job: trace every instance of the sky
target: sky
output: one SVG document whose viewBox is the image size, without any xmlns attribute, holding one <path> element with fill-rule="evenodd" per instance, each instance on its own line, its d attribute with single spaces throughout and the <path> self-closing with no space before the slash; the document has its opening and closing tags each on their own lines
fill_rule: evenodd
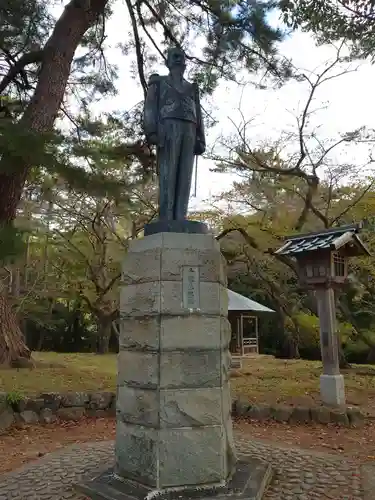
<svg viewBox="0 0 375 500">
<path fill-rule="evenodd" d="M 230 137 L 235 131 L 233 123 L 237 125 L 241 123 L 241 116 L 251 123 L 247 134 L 252 146 L 276 141 L 288 134 L 294 134 L 296 130 L 296 118 L 301 112 L 308 96 L 308 87 L 307 83 L 291 82 L 278 89 L 259 90 L 250 85 L 240 88 L 233 83 L 222 82 L 208 102 L 203 102 L 203 106 L 208 106 L 217 122 L 216 126 L 208 130 L 207 136 L 208 148 L 217 145 L 221 136 Z M 311 108 L 317 111 L 311 117 L 309 130 L 316 130 L 321 141 L 334 141 L 342 133 L 350 131 L 362 126 L 374 127 L 375 101 L 373 97 L 373 84 L 375 80 L 375 67 L 366 62 L 350 63 L 351 72 L 325 83 L 318 90 Z M 117 97 L 104 99 L 94 106 L 97 113 L 113 110 L 128 109 L 143 99 L 139 83 L 130 76 L 129 61 L 116 46 L 126 40 L 129 24 L 126 7 L 123 0 L 117 0 L 113 16 L 107 24 L 107 45 L 111 47 L 108 52 L 109 60 L 118 64 L 119 76 L 117 86 L 119 91 Z M 328 46 L 317 47 L 313 39 L 309 34 L 296 32 L 281 43 L 279 48 L 281 53 L 292 60 L 294 66 L 309 74 L 319 71 L 336 57 L 336 48 Z M 214 166 L 211 161 L 200 158 L 198 164 L 198 183 L 197 196 L 191 198 L 190 208 L 209 208 L 213 197 L 228 189 L 234 179 L 233 175 L 213 173 L 209 170 Z M 368 146 L 347 146 L 336 151 L 331 161 L 347 161 L 361 165 L 367 163 L 368 153 Z M 296 143 L 289 140 L 289 152 L 295 151 Z M 349 67 L 345 65 L 329 74 L 336 74 Z"/>
</svg>

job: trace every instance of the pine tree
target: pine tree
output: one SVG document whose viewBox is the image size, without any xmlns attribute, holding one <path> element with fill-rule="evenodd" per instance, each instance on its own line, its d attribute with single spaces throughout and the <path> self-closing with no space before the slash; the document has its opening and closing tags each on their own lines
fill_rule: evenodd
<svg viewBox="0 0 375 500">
<path fill-rule="evenodd" d="M 280 0 L 279 5 L 283 13 L 285 22 L 294 29 L 299 28 L 315 34 L 319 43 L 325 43 L 341 41 L 345 41 L 349 43 L 351 50 L 351 57 L 356 58 L 368 58 L 373 59 L 375 54 L 375 2 L 366 0 Z"/>
<path fill-rule="evenodd" d="M 86 85 L 86 99 L 82 98 L 83 107 L 99 93 L 106 94 L 114 91 L 115 70 L 106 64 L 98 71 L 96 63 L 103 61 L 106 20 L 112 13 L 113 2 L 109 0 L 69 0 L 59 19 L 54 20 L 48 9 L 49 2 L 44 0 L 6 0 L 0 4 L 0 68 L 5 75 L 0 82 L 0 106 L 6 121 L 0 122 L 0 138 L 2 149 L 0 161 L 0 228 L 10 234 L 24 186 L 32 168 L 44 166 L 47 159 L 51 159 L 51 151 L 58 150 L 55 146 L 56 136 L 54 128 L 64 97 L 70 90 L 67 82 L 74 71 L 75 81 Z M 140 81 L 145 89 L 146 83 L 145 74 L 157 51 L 162 56 L 166 45 L 175 44 L 188 48 L 190 39 L 199 36 L 206 41 L 200 58 L 186 50 L 193 74 L 205 92 L 212 92 L 220 78 L 234 78 L 239 67 L 257 71 L 263 69 L 280 79 L 290 74 L 289 67 L 277 54 L 274 44 L 282 39 L 282 33 L 268 24 L 267 15 L 274 6 L 274 1 L 254 0 L 213 1 L 209 0 L 168 1 L 142 0 L 134 4 L 127 0 L 132 36 L 123 49 L 134 51 Z M 24 345 L 20 329 L 9 305 L 2 296 L 0 300 L 0 363 L 12 363 L 21 357 L 29 357 L 30 353 Z M 83 179 L 84 173 L 66 167 L 65 175 Z M 145 152 L 144 143 L 137 141 L 135 155 L 139 159 Z M 64 174 L 64 163 L 59 160 L 52 164 Z M 158 46 L 156 33 L 164 33 L 164 43 Z M 84 55 L 75 56 L 78 46 L 86 51 Z M 9 100 L 19 106 L 16 110 L 9 109 Z"/>
</svg>

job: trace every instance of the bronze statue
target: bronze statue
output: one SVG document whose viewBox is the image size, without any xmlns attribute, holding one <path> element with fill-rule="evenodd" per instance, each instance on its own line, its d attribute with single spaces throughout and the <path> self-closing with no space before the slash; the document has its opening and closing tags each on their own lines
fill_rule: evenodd
<svg viewBox="0 0 375 500">
<path fill-rule="evenodd" d="M 166 77 L 155 74 L 151 75 L 144 109 L 144 126 L 146 137 L 149 143 L 157 146 L 157 159 L 159 182 L 159 221 L 182 221 L 186 219 L 194 166 L 195 156 L 203 154 L 205 150 L 205 140 L 198 88 L 197 84 L 188 82 L 183 78 L 186 66 L 184 52 L 178 48 L 172 48 L 168 50 L 166 64 L 170 72 Z"/>
</svg>

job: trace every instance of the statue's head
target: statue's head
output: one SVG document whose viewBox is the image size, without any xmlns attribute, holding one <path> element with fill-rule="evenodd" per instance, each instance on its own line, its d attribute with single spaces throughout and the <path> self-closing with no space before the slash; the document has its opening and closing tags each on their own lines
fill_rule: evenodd
<svg viewBox="0 0 375 500">
<path fill-rule="evenodd" d="M 184 51 L 180 48 L 178 47 L 168 48 L 167 54 L 166 65 L 167 66 L 169 70 L 177 68 L 179 68 L 183 71 L 185 70 L 186 64 L 186 60 Z"/>
</svg>

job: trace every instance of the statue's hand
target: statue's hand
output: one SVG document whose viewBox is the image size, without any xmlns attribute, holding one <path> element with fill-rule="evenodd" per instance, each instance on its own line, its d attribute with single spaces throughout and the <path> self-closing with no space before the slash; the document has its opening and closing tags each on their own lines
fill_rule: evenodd
<svg viewBox="0 0 375 500">
<path fill-rule="evenodd" d="M 195 148 L 195 152 L 194 150 L 195 155 L 200 155 L 204 154 L 205 150 L 206 150 L 205 143 L 205 142 L 198 140 L 196 142 Z"/>
</svg>

